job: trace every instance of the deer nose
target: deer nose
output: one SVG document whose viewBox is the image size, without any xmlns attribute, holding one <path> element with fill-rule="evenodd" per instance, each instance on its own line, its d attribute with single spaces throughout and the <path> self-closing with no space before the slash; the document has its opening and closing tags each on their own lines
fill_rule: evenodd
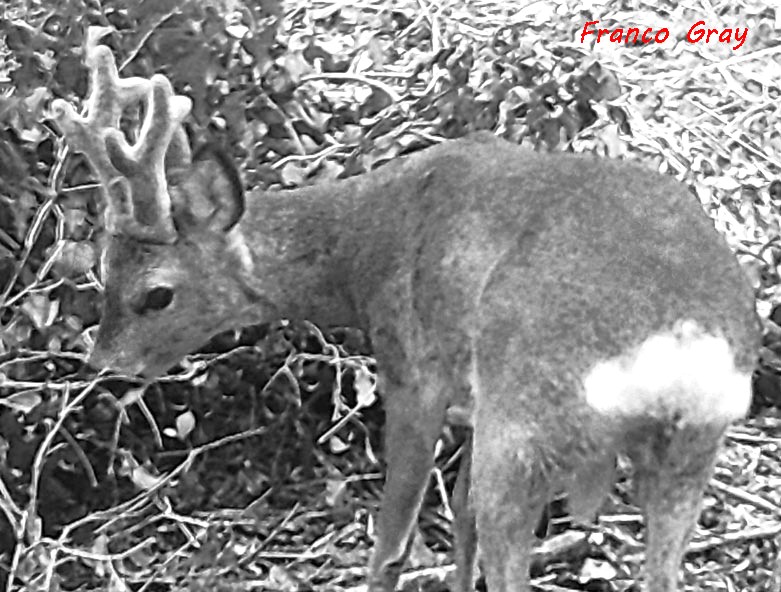
<svg viewBox="0 0 781 592">
<path fill-rule="evenodd" d="M 137 375 L 141 374 L 144 370 L 144 362 L 139 360 L 133 362 L 127 359 L 120 350 L 119 352 L 105 349 L 96 345 L 92 350 L 87 360 L 89 365 L 98 370 L 109 369 L 121 372 L 124 374 Z"/>
<path fill-rule="evenodd" d="M 94 347 L 90 353 L 87 360 L 88 364 L 97 370 L 101 370 L 112 366 L 111 361 L 108 357 L 105 351 L 98 348 Z"/>
</svg>

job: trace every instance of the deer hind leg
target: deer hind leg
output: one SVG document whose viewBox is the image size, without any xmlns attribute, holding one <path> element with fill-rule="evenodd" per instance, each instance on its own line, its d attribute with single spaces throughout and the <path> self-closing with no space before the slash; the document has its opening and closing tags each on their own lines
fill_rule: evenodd
<svg viewBox="0 0 781 592">
<path fill-rule="evenodd" d="M 454 556 L 456 568 L 455 585 L 456 592 L 474 592 L 474 577 L 477 553 L 477 530 L 472 487 L 472 445 L 473 436 L 470 431 L 464 443 L 463 452 L 453 493 L 453 503 L 454 519 L 453 524 L 454 546 Z"/>
<path fill-rule="evenodd" d="M 729 343 L 720 336 L 709 335 L 690 321 L 678 323 L 672 331 L 652 336 L 633 351 L 619 358 L 603 361 L 596 365 L 584 379 L 585 400 L 620 432 L 621 446 L 633 461 L 639 503 L 646 518 L 646 560 L 644 575 L 646 592 L 673 592 L 677 587 L 680 565 L 690 533 L 698 517 L 703 493 L 711 474 L 722 436 L 728 424 L 744 415 L 750 401 L 750 374 L 735 367 Z"/>
<path fill-rule="evenodd" d="M 392 592 L 396 587 L 401 571 L 410 551 L 419 512 L 434 464 L 434 447 L 443 427 L 446 402 L 440 391 L 439 384 L 422 381 L 421 388 L 415 391 L 406 386 L 393 389 L 386 397 L 386 414 L 385 443 L 387 471 L 377 528 L 377 537 L 369 569 L 369 592 Z"/>
<path fill-rule="evenodd" d="M 643 574 L 645 592 L 673 592 L 677 590 L 682 561 L 690 534 L 699 516 L 703 494 L 712 473 L 719 445 L 725 425 L 688 426 L 673 428 L 660 425 L 650 425 L 636 430 L 635 445 L 628 447 L 635 469 L 635 484 L 637 500 L 643 511 L 646 527 L 646 557 Z"/>
<path fill-rule="evenodd" d="M 532 477 L 535 471 L 533 463 L 524 459 L 527 451 L 518 449 L 517 441 L 502 430 L 492 429 L 480 429 L 479 417 L 474 436 L 474 463 L 472 469 L 480 554 L 480 562 L 489 592 L 527 592 L 529 588 L 531 553 L 535 540 L 534 531 L 546 500 L 545 487 L 537 487 L 539 479 Z"/>
</svg>

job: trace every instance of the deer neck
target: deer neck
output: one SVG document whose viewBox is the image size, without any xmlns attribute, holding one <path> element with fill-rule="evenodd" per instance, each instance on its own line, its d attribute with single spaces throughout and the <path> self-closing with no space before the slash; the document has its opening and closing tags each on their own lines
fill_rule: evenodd
<svg viewBox="0 0 781 592">
<path fill-rule="evenodd" d="M 236 260 L 237 279 L 246 297 L 245 315 L 249 322 L 268 321 L 270 315 L 280 318 L 304 318 L 323 325 L 358 325 L 357 312 L 350 286 L 349 252 L 353 243 L 351 218 L 353 213 L 353 201 L 347 193 L 342 193 L 339 197 L 310 188 L 299 190 L 248 194 L 247 212 L 228 235 L 229 248 Z"/>
</svg>

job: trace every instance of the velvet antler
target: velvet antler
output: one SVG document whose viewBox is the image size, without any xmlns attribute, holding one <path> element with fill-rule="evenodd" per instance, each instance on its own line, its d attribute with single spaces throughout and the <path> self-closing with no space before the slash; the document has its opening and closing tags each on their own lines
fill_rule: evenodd
<svg viewBox="0 0 781 592">
<path fill-rule="evenodd" d="M 163 75 L 155 75 L 151 79 L 119 77 L 113 55 L 108 47 L 87 42 L 85 62 L 91 71 L 91 88 L 86 117 L 80 116 L 68 102 L 57 99 L 52 105 L 55 119 L 73 149 L 85 154 L 97 175 L 106 199 L 106 226 L 110 232 L 128 234 L 160 242 L 172 242 L 176 237 L 171 213 L 171 206 L 164 170 L 186 166 L 190 161 L 190 147 L 181 124 L 190 111 L 191 103 L 187 97 L 175 96 L 169 81 Z M 120 119 L 124 108 L 143 99 L 147 101 L 146 115 L 136 144 L 129 146 L 119 128 Z M 97 41 L 99 35 L 91 32 L 90 37 Z"/>
</svg>

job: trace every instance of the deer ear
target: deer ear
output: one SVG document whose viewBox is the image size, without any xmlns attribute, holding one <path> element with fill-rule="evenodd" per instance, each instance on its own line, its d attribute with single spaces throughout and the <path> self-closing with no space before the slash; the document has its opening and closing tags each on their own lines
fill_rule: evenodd
<svg viewBox="0 0 781 592">
<path fill-rule="evenodd" d="M 206 144 L 194 153 L 191 168 L 171 172 L 169 182 L 172 189 L 171 193 L 173 214 L 177 230 L 186 232 L 193 229 L 207 229 L 215 231 L 226 231 L 233 227 L 244 212 L 245 204 L 241 179 L 237 169 L 228 155 L 217 146 Z"/>
</svg>

